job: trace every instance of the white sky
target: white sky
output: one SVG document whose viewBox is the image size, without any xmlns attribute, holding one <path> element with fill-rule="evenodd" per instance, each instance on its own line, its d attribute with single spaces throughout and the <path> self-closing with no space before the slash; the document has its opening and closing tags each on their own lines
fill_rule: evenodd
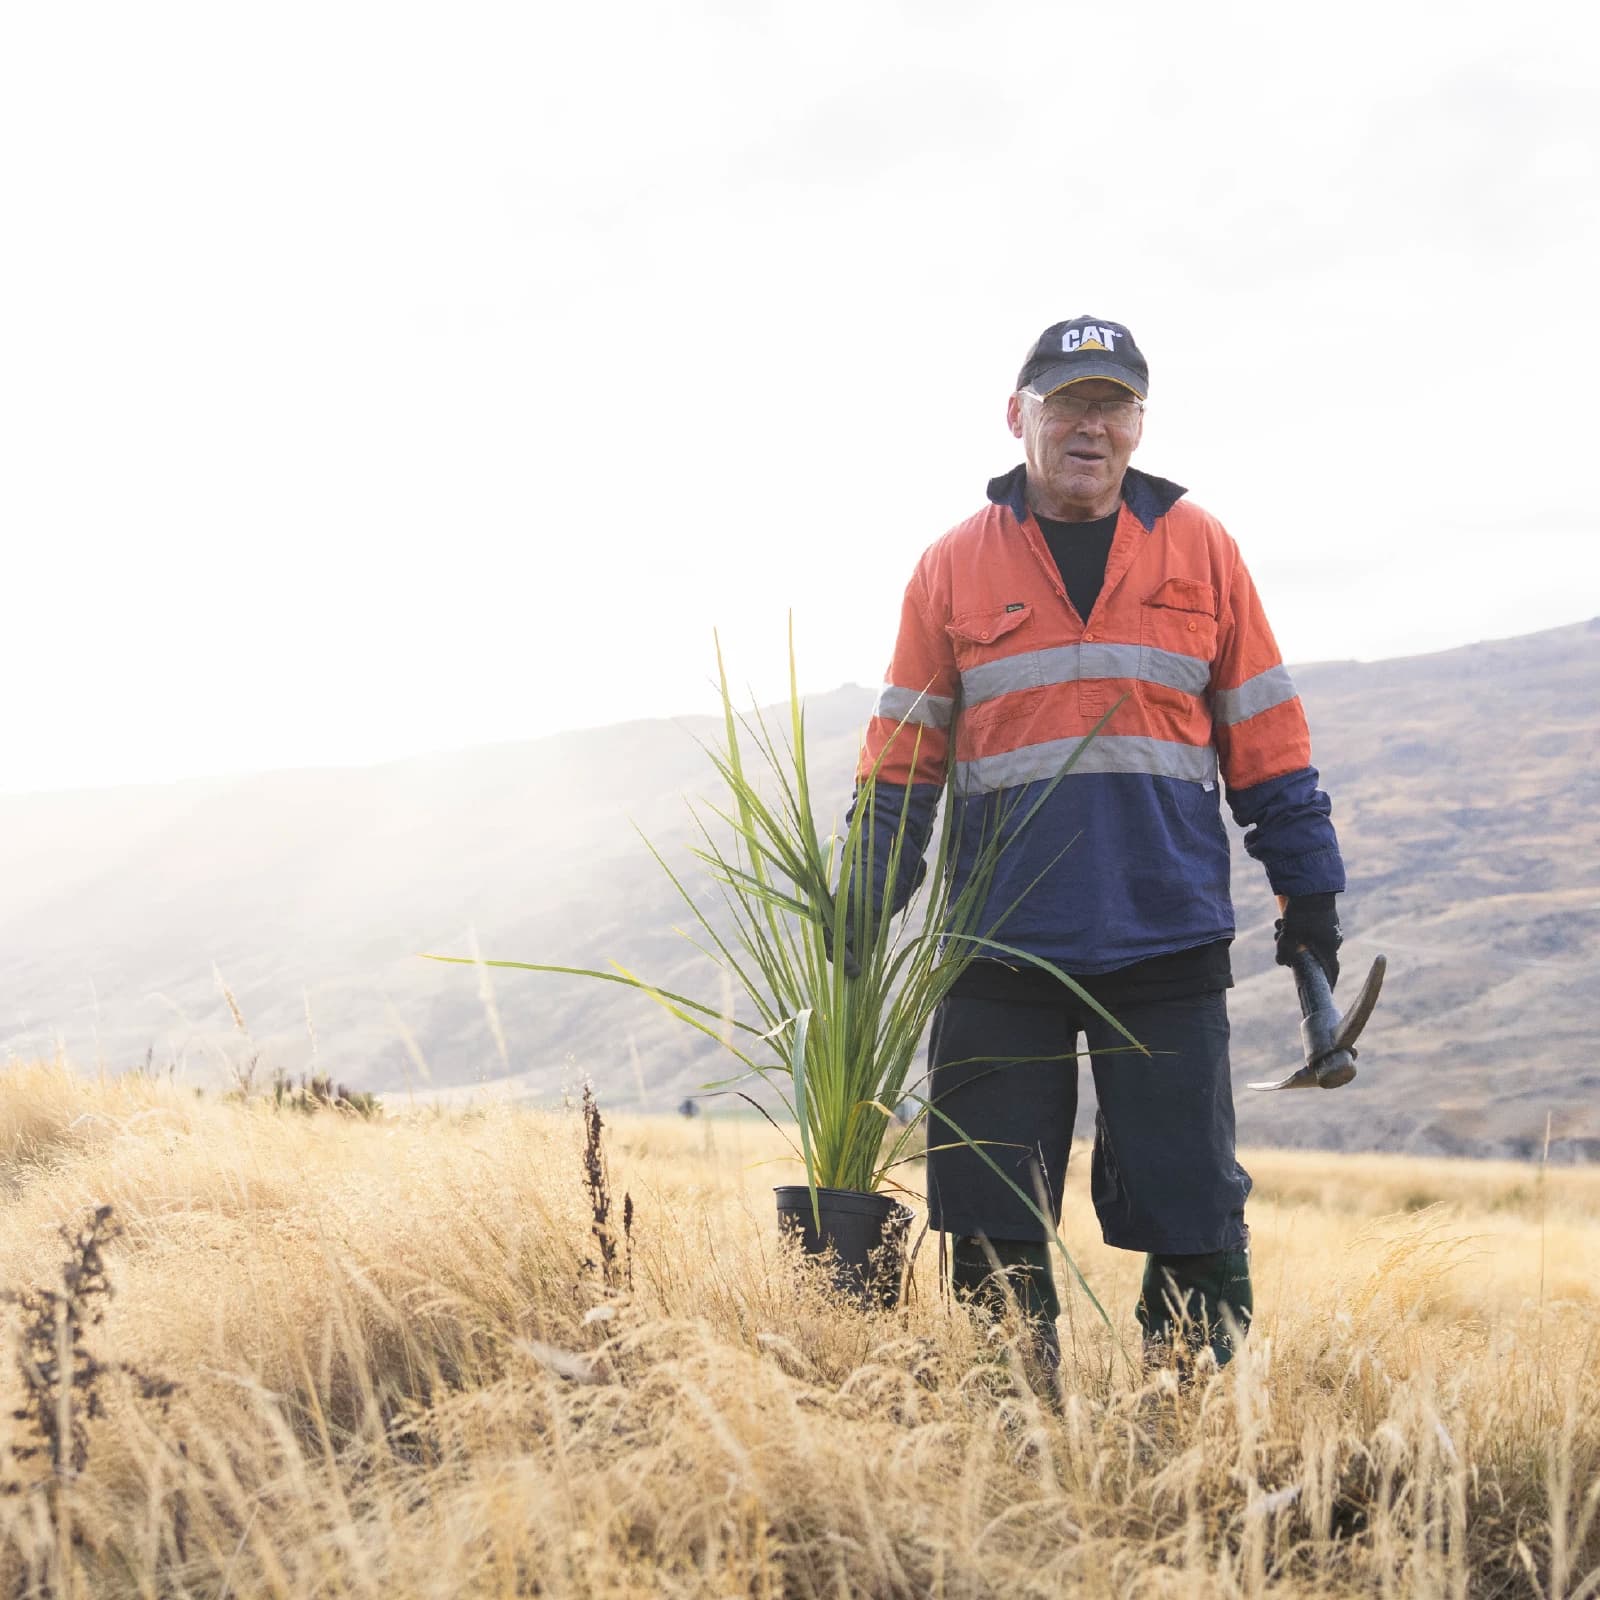
<svg viewBox="0 0 1600 1600">
<path fill-rule="evenodd" d="M 777 693 L 791 608 L 807 687 L 880 678 L 908 570 L 923 545 L 980 505 L 986 478 L 1019 458 L 1002 411 L 1024 349 L 1049 321 L 1087 312 L 1130 323 L 1153 368 L 1142 467 L 1180 480 L 1239 537 L 1289 659 L 1405 654 L 1555 625 L 1600 612 L 1592 377 L 1600 363 L 1600 78 L 1581 4 L 1074 7 L 1060 2 L 517 4 L 196 3 L 13 5 L 0 12 L 0 494 L 7 660 L 0 789 L 38 789 L 384 757 L 708 707 L 714 626 L 740 679 Z"/>
</svg>

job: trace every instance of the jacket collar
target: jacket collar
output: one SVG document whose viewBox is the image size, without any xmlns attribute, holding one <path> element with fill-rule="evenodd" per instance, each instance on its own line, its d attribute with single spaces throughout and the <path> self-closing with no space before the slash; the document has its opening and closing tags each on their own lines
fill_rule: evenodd
<svg viewBox="0 0 1600 1600">
<path fill-rule="evenodd" d="M 1187 491 L 1183 486 L 1130 467 L 1126 470 L 1121 489 L 1122 498 L 1147 531 L 1152 531 L 1157 519 L 1166 514 Z M 994 504 L 1008 506 L 1019 523 L 1026 521 L 1029 511 L 1026 500 L 1026 464 L 1020 464 L 1009 472 L 990 480 L 987 491 L 989 500 Z"/>
</svg>

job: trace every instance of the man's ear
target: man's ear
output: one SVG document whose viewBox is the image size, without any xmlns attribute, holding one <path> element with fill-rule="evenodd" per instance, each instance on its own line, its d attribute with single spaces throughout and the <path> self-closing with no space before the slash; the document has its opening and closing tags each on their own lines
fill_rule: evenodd
<svg viewBox="0 0 1600 1600">
<path fill-rule="evenodd" d="M 1007 411 L 1007 423 L 1014 437 L 1020 439 L 1023 435 L 1021 400 L 1020 394 L 1014 392 L 1008 400 Z"/>
</svg>

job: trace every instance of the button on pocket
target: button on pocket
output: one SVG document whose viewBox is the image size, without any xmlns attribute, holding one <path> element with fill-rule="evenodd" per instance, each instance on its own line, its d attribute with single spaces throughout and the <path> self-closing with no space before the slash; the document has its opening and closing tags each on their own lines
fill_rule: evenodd
<svg viewBox="0 0 1600 1600">
<path fill-rule="evenodd" d="M 1214 656 L 1218 631 L 1216 590 L 1207 582 L 1183 578 L 1168 578 L 1144 598 L 1141 607 L 1141 643 L 1146 646 L 1201 657 L 1208 661 Z"/>
<path fill-rule="evenodd" d="M 1031 617 L 1032 606 L 1025 604 L 1018 607 L 991 608 L 963 613 L 951 618 L 946 627 L 960 661 L 963 647 L 993 645 L 1024 626 Z"/>
<path fill-rule="evenodd" d="M 971 707 L 1039 684 L 1039 668 L 1030 643 L 1032 606 L 1013 604 L 971 611 L 952 617 L 945 627 L 962 677 L 963 704 Z"/>
<path fill-rule="evenodd" d="M 1213 586 L 1203 580 L 1169 577 L 1144 597 L 1140 606 L 1140 698 L 1147 708 L 1187 721 L 1202 707 L 1218 642 L 1217 595 Z"/>
</svg>

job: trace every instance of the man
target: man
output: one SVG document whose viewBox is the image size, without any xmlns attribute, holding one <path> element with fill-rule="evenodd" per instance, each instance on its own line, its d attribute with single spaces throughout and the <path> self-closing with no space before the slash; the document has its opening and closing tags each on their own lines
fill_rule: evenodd
<svg viewBox="0 0 1600 1600">
<path fill-rule="evenodd" d="M 959 978 L 932 1023 L 928 1187 L 931 1225 L 952 1235 L 957 1290 L 994 1305 L 997 1262 L 1037 1327 L 1045 1360 L 1054 1359 L 1057 1301 L 1043 1223 L 955 1132 L 979 1143 L 1022 1189 L 1058 1213 L 1077 1098 L 1078 1035 L 1087 1040 L 1098 1102 L 1091 1189 L 1106 1243 L 1147 1255 L 1137 1315 L 1152 1355 L 1209 1347 L 1224 1363 L 1253 1310 L 1245 1206 L 1251 1180 L 1236 1161 L 1225 997 L 1234 924 L 1218 785 L 1285 909 L 1278 925 L 1278 963 L 1306 945 L 1336 981 L 1343 861 L 1311 756 L 1307 723 L 1236 544 L 1178 485 L 1129 467 L 1141 433 L 1149 366 L 1125 325 L 1085 315 L 1047 328 L 1027 354 L 1006 414 L 1025 461 L 988 485 L 988 504 L 925 551 L 907 587 L 893 659 L 866 738 L 858 781 L 880 761 L 872 821 L 881 863 L 903 815 L 907 842 L 892 900 L 899 910 L 917 884 L 951 753 L 960 839 L 954 869 L 959 889 L 986 828 L 1007 837 L 977 928 L 1068 973 L 1150 1052 L 1140 1055 L 1091 1007 L 1044 969 L 988 951 Z M 1033 803 L 1108 710 L 1111 718 L 1035 811 Z"/>
</svg>

